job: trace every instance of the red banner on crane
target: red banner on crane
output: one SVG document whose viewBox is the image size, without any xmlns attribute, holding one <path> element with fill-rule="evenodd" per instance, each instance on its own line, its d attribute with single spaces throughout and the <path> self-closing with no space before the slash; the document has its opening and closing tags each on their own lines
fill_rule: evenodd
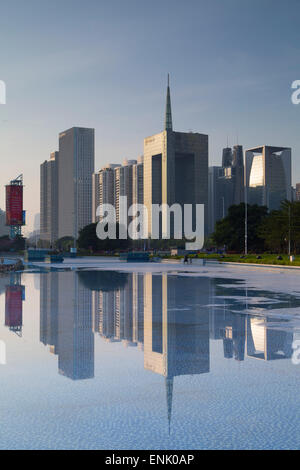
<svg viewBox="0 0 300 470">
<path fill-rule="evenodd" d="M 6 225 L 10 226 L 17 225 L 23 225 L 23 185 L 6 185 Z"/>
</svg>

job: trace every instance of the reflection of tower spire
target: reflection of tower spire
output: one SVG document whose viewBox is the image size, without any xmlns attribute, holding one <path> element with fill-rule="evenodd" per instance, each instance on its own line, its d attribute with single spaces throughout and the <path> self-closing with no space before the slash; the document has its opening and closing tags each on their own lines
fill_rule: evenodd
<svg viewBox="0 0 300 470">
<path fill-rule="evenodd" d="M 174 380 L 173 377 L 169 378 L 170 377 L 166 377 L 165 382 L 166 392 L 167 406 L 168 416 L 169 434 L 170 436 L 171 426 L 172 410 L 173 390 L 173 384 Z"/>
<path fill-rule="evenodd" d="M 172 120 L 171 101 L 170 92 L 169 79 L 169 75 L 168 73 L 168 78 L 167 95 L 166 104 L 165 123 L 165 130 L 173 130 Z"/>
</svg>

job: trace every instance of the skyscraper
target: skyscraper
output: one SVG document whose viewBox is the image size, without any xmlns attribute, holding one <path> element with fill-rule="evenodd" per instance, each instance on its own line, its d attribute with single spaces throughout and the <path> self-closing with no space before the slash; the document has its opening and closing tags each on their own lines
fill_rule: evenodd
<svg viewBox="0 0 300 470">
<path fill-rule="evenodd" d="M 246 151 L 246 173 L 247 195 L 247 202 L 250 204 L 256 204 L 266 206 L 271 210 L 279 209 L 280 205 L 283 200 L 291 200 L 291 149 L 283 147 L 263 146 L 250 149 Z"/>
<path fill-rule="evenodd" d="M 58 239 L 58 152 L 52 152 L 49 161 L 45 161 L 40 167 L 40 236 L 41 240 L 49 241 L 51 245 Z"/>
<path fill-rule="evenodd" d="M 96 216 L 96 212 L 99 205 L 108 204 L 115 205 L 115 169 L 122 165 L 116 164 L 108 164 L 97 173 L 94 173 L 92 179 L 92 191 L 93 197 L 92 212 L 93 218 L 92 220 L 94 223 L 100 219 Z"/>
<path fill-rule="evenodd" d="M 58 230 L 58 237 L 71 236 L 77 238 L 79 231 L 84 227 L 92 222 L 92 175 L 94 172 L 94 129 L 74 127 L 59 134 L 58 182 L 59 209 Z"/>
<path fill-rule="evenodd" d="M 226 168 L 227 167 L 231 167 L 232 165 L 233 158 L 232 149 L 229 147 L 227 147 L 223 149 L 222 158 L 222 167 Z"/>
<path fill-rule="evenodd" d="M 163 132 L 144 139 L 144 203 L 148 211 L 148 224 L 149 236 L 152 232 L 152 204 L 167 204 L 171 206 L 175 203 L 182 205 L 186 204 L 204 204 L 207 217 L 208 173 L 208 136 L 203 134 L 178 132 L 173 131 L 173 127 L 171 107 L 170 89 L 168 80 L 165 120 L 165 128 Z M 162 230 L 166 225 L 166 220 L 162 220 Z"/>
<path fill-rule="evenodd" d="M 222 158 L 222 167 L 218 167 L 214 166 L 209 168 L 209 234 L 215 231 L 215 223 L 223 218 L 227 215 L 229 207 L 233 205 L 238 205 L 244 201 L 244 172 L 243 149 L 242 145 L 235 145 L 232 149 L 228 147 L 223 149 Z"/>
<path fill-rule="evenodd" d="M 245 196 L 244 185 L 244 165 L 243 148 L 240 144 L 233 147 L 233 162 L 232 162 L 234 182 L 233 200 L 233 204 L 238 205 L 244 201 Z"/>
<path fill-rule="evenodd" d="M 132 172 L 132 187 L 133 185 L 132 194 L 132 203 L 135 204 L 143 204 L 144 200 L 144 162 L 143 164 L 144 159 L 143 156 L 140 156 L 137 161 L 137 163 L 133 165 Z"/>
<path fill-rule="evenodd" d="M 120 221 L 120 197 L 127 196 L 127 208 L 124 208 L 126 212 L 132 204 L 133 198 L 133 187 L 132 183 L 133 173 L 133 166 L 137 164 L 137 160 L 129 160 L 125 159 L 122 166 L 115 167 L 114 191 L 115 191 L 114 197 L 116 213 L 116 217 L 118 224 Z"/>
<path fill-rule="evenodd" d="M 209 190 L 208 197 L 208 232 L 209 234 L 213 233 L 215 229 L 215 225 L 217 221 L 225 217 L 225 201 L 223 192 L 223 187 L 222 180 L 223 182 L 224 171 L 223 167 L 219 166 L 214 166 L 210 167 L 209 166 L 208 185 Z"/>
</svg>

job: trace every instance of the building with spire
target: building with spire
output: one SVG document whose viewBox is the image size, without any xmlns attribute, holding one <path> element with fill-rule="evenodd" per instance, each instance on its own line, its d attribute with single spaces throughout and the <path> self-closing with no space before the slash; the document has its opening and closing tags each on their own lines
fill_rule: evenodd
<svg viewBox="0 0 300 470">
<path fill-rule="evenodd" d="M 176 203 L 181 205 L 188 204 L 205 204 L 205 221 L 206 223 L 208 210 L 207 206 L 208 200 L 208 136 L 204 134 L 179 132 L 173 130 L 169 76 L 168 79 L 164 131 L 146 138 L 144 142 L 144 203 L 148 211 L 148 223 L 149 237 L 152 233 L 152 204 L 167 204 L 171 206 Z M 162 216 L 160 228 L 160 234 L 165 230 L 167 222 Z"/>
</svg>

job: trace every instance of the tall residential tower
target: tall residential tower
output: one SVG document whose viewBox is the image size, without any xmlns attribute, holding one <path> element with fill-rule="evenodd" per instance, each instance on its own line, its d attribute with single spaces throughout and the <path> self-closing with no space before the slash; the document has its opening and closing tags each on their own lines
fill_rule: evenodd
<svg viewBox="0 0 300 470">
<path fill-rule="evenodd" d="M 94 172 L 94 129 L 86 128 L 74 127 L 59 134 L 58 181 L 59 207 L 58 237 L 71 236 L 77 238 L 80 230 L 84 227 L 92 222 L 92 175 Z"/>
<path fill-rule="evenodd" d="M 51 246 L 58 238 L 58 158 L 59 152 L 52 152 L 49 161 L 45 161 L 40 167 L 40 239 L 49 242 Z"/>
</svg>

